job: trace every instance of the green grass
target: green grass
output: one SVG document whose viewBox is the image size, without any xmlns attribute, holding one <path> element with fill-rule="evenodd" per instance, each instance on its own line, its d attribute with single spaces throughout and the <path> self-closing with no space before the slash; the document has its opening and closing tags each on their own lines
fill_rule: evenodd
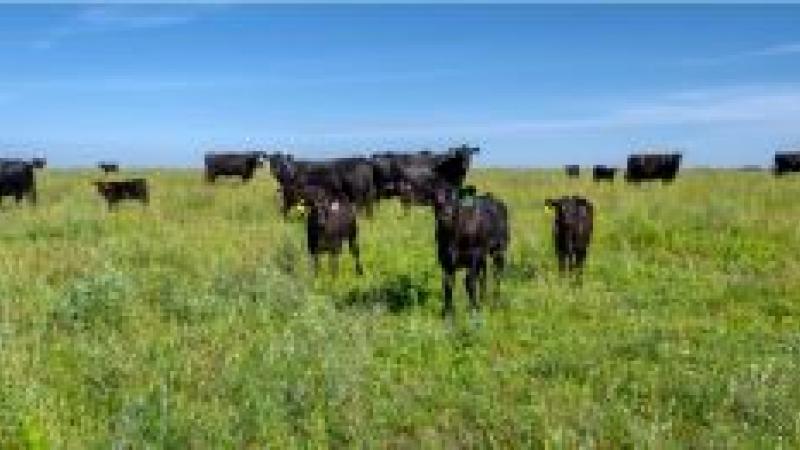
<svg viewBox="0 0 800 450">
<path fill-rule="evenodd" d="M 461 275 L 458 279 L 455 322 L 441 322 L 440 274 L 434 256 L 432 215 L 422 207 L 405 213 L 397 202 L 382 203 L 373 220 L 359 222 L 366 277 L 356 278 L 349 255 L 341 257 L 338 279 L 325 270 L 315 279 L 304 251 L 304 226 L 280 219 L 274 184 L 263 171 L 249 186 L 231 182 L 206 187 L 199 172 L 171 170 L 143 172 L 151 181 L 152 205 L 127 204 L 111 215 L 88 183 L 97 173 L 49 170 L 39 176 L 40 205 L 16 206 L 6 198 L 0 216 L 0 448 L 393 448 L 799 448 L 800 439 L 800 178 L 775 179 L 767 174 L 689 170 L 672 185 L 596 185 L 587 179 L 569 180 L 559 171 L 475 170 L 470 181 L 504 199 L 510 206 L 512 239 L 509 273 L 476 320 L 468 317 Z M 582 192 L 596 204 L 595 234 L 582 286 L 558 277 L 544 197 Z"/>
</svg>

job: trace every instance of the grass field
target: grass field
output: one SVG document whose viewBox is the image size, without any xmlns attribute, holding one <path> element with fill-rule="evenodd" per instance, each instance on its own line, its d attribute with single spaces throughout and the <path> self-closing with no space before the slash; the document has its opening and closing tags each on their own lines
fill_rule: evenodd
<svg viewBox="0 0 800 450">
<path fill-rule="evenodd" d="M 198 171 L 142 171 L 151 181 L 152 201 L 146 209 L 132 202 L 111 215 L 88 182 L 97 172 L 47 170 L 39 176 L 40 203 L 34 207 L 3 202 L 0 219 L 0 448 L 412 448 L 800 448 L 800 178 L 775 179 L 768 174 L 688 170 L 672 185 L 595 185 L 589 179 L 569 180 L 559 171 L 474 170 L 470 181 L 506 200 L 510 208 L 512 240 L 509 273 L 477 318 L 469 318 L 461 274 L 457 285 L 456 318 L 451 325 L 441 320 L 440 274 L 434 256 L 432 213 L 421 207 L 405 213 L 395 201 L 381 204 L 373 220 L 359 222 L 366 277 L 356 278 L 349 255 L 342 256 L 337 279 L 326 268 L 315 280 L 305 254 L 304 226 L 280 219 L 274 184 L 264 171 L 249 186 L 230 181 L 206 187 Z M 583 193 L 596 203 L 595 234 L 582 286 L 558 277 L 545 196 Z"/>
</svg>

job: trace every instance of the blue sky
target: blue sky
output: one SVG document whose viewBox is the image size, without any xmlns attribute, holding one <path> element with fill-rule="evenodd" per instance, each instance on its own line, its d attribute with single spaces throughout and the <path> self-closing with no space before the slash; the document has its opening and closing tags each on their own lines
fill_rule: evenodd
<svg viewBox="0 0 800 450">
<path fill-rule="evenodd" d="M 622 164 L 626 153 L 655 146 L 682 149 L 690 165 L 768 164 L 773 151 L 800 145 L 800 6 L 652 6 L 430 5 L 426 6 L 112 5 L 4 6 L 0 6 L 0 154 L 11 155 L 44 152 L 54 166 L 90 165 L 100 159 L 115 159 L 127 165 L 198 165 L 205 150 L 217 148 L 285 149 L 313 158 L 391 149 L 441 148 L 466 141 L 483 147 L 478 164 L 504 166 L 554 166 L 572 162 Z"/>
</svg>

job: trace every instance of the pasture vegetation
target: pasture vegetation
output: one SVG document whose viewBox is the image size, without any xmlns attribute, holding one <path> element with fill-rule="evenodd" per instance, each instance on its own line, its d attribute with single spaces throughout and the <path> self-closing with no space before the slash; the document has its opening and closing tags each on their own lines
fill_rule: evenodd
<svg viewBox="0 0 800 450">
<path fill-rule="evenodd" d="M 774 178 L 768 174 L 689 170 L 672 185 L 593 184 L 586 176 L 570 181 L 561 171 L 473 170 L 469 181 L 507 201 L 512 219 L 508 275 L 477 318 L 470 319 L 460 273 L 454 323 L 441 321 L 440 273 L 435 261 L 432 213 L 423 207 L 405 213 L 397 202 L 381 203 L 373 220 L 360 221 L 360 238 L 366 277 L 356 278 L 349 254 L 341 256 L 338 279 L 324 269 L 315 280 L 305 253 L 304 224 L 281 220 L 273 181 L 264 170 L 247 186 L 233 180 L 205 186 L 200 171 L 143 171 L 151 182 L 151 206 L 130 203 L 111 214 L 89 183 L 98 172 L 46 170 L 38 175 L 40 204 L 16 206 L 6 198 L 0 216 L 0 448 L 376 448 L 799 448 L 800 432 L 800 177 Z M 596 205 L 595 233 L 582 286 L 558 277 L 544 197 L 576 193 L 587 195 Z"/>
</svg>

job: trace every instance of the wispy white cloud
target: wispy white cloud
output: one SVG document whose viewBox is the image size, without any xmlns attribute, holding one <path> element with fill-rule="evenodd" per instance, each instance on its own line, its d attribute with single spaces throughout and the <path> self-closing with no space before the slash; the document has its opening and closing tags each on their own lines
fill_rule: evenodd
<svg viewBox="0 0 800 450">
<path fill-rule="evenodd" d="M 65 22 L 48 30 L 39 38 L 30 43 L 32 48 L 42 50 L 49 49 L 66 39 L 83 35 L 89 35 L 125 31 L 151 29 L 183 25 L 194 21 L 199 15 L 199 9 L 186 6 L 169 8 L 163 6 L 141 5 L 95 5 L 84 8 Z"/>
<path fill-rule="evenodd" d="M 586 131 L 612 131 L 629 128 L 643 127 L 709 125 L 763 125 L 800 122 L 800 85 L 778 85 L 774 86 L 746 86 L 677 92 L 662 94 L 649 101 L 636 101 L 608 108 L 593 115 L 556 118 L 517 119 L 500 121 L 484 121 L 477 123 L 458 123 L 454 122 L 420 125 L 411 124 L 355 129 L 342 132 L 318 133 L 319 137 L 336 138 L 426 136 L 457 136 L 542 135 L 565 134 Z"/>
<path fill-rule="evenodd" d="M 688 58 L 682 61 L 684 65 L 716 65 L 739 62 L 757 58 L 776 57 L 800 54 L 800 42 L 789 42 L 756 49 L 722 55 L 705 56 Z"/>
</svg>

